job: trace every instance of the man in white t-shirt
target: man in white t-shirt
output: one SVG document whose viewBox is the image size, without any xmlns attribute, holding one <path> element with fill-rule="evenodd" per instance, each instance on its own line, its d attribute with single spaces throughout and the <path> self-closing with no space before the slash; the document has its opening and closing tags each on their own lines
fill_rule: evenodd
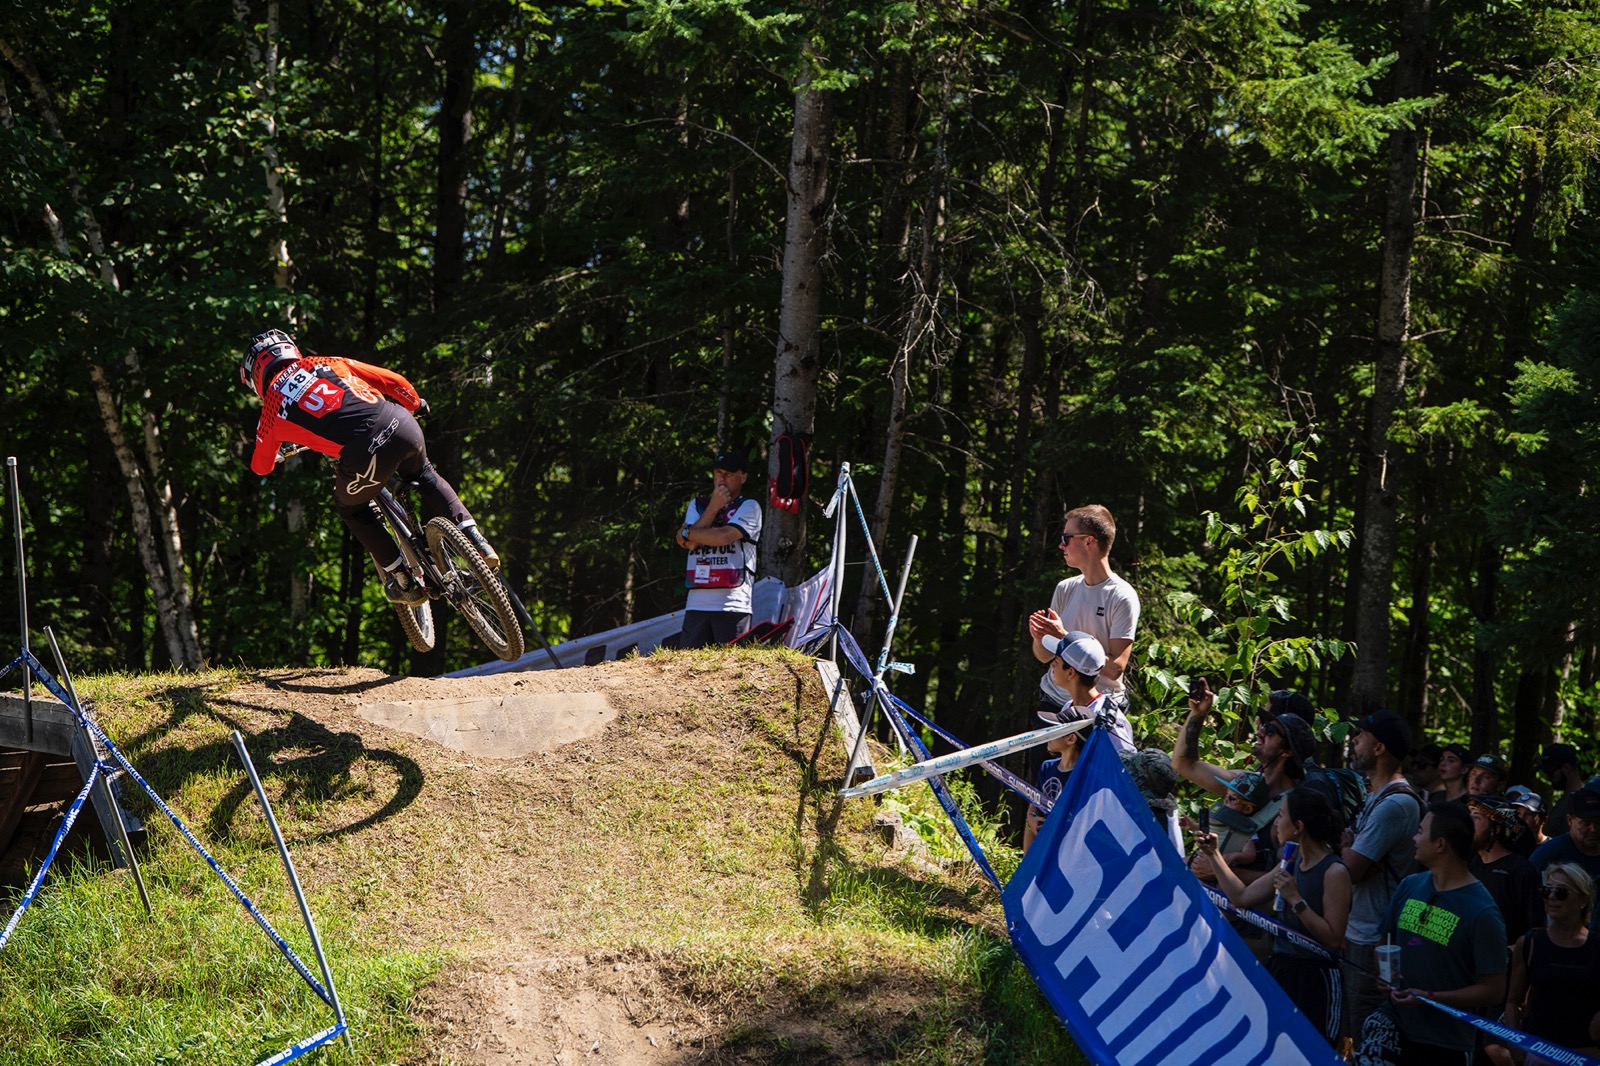
<svg viewBox="0 0 1600 1066">
<path fill-rule="evenodd" d="M 1053 655 L 1042 644 L 1045 637 L 1061 638 L 1074 630 L 1093 636 L 1105 650 L 1106 662 L 1098 677 L 1098 688 L 1105 695 L 1107 714 L 1121 725 L 1112 731 L 1120 736 L 1132 736 L 1126 717 L 1128 699 L 1121 679 L 1130 658 L 1141 605 L 1133 588 L 1110 570 L 1109 557 L 1117 529 L 1110 511 L 1102 505 L 1086 505 L 1067 512 L 1059 545 L 1066 565 L 1080 572 L 1057 584 L 1049 609 L 1035 612 L 1028 617 L 1033 653 L 1038 662 L 1049 663 Z M 1048 668 L 1040 681 L 1042 712 L 1060 708 L 1071 697 L 1054 682 Z"/>
<path fill-rule="evenodd" d="M 713 489 L 709 496 L 691 500 L 675 540 L 688 553 L 685 582 L 688 589 L 685 616 L 678 644 L 683 649 L 727 643 L 750 628 L 753 586 L 762 520 L 762 509 L 756 500 L 742 497 L 741 490 L 747 478 L 747 465 L 741 453 L 720 453 L 713 463 Z"/>
</svg>

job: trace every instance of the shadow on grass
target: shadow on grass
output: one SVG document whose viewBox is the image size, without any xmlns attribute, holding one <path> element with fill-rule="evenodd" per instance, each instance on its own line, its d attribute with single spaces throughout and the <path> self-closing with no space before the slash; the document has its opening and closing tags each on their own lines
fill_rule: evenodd
<svg viewBox="0 0 1600 1066">
<path fill-rule="evenodd" d="M 351 772 L 359 761 L 387 767 L 395 777 L 394 789 L 378 809 L 352 821 L 301 839 L 328 840 L 358 832 L 386 821 L 409 806 L 421 792 L 425 774 L 412 759 L 390 750 L 368 748 L 356 732 L 337 732 L 297 712 L 255 704 L 213 691 L 211 686 L 173 685 L 151 694 L 171 710 L 167 717 L 119 745 L 138 771 L 164 799 L 182 790 L 192 779 L 224 772 L 238 776 L 206 819 L 206 831 L 218 840 L 229 836 L 238 807 L 254 795 L 230 737 L 195 747 L 172 745 L 152 750 L 161 739 L 200 717 L 242 734 L 262 782 L 274 782 L 274 808 L 305 801 L 323 804 L 359 799 L 369 788 L 355 781 Z M 227 708 L 258 711 L 285 719 L 279 726 L 255 732 Z M 125 801 L 143 795 L 130 781 L 121 789 Z M 367 685 L 315 691 L 352 691 L 386 683 L 382 681 Z M 257 676 L 263 685 L 297 691 L 291 684 L 275 684 Z M 165 817 L 152 810 L 144 819 Z"/>
<path fill-rule="evenodd" d="M 870 899 L 876 912 L 896 928 L 931 936 L 944 935 L 971 928 L 971 920 L 983 912 L 974 894 L 950 886 L 923 880 L 901 869 L 856 861 L 837 842 L 838 826 L 846 801 L 837 794 L 838 777 L 824 778 L 819 771 L 828 744 L 838 738 L 830 715 L 824 715 L 808 753 L 786 747 L 802 772 L 794 820 L 795 839 L 805 841 L 810 834 L 816 841 L 814 848 L 796 850 L 796 873 L 804 906 L 814 921 L 826 918 L 832 904 L 855 899 Z M 803 678 L 796 674 L 796 712 L 804 699 Z"/>
<path fill-rule="evenodd" d="M 858 970 L 798 986 L 785 982 L 761 995 L 758 1008 L 742 1012 L 731 1028 L 703 1039 L 691 1051 L 668 1061 L 726 1066 L 814 1066 L 921 1063 L 931 1066 L 969 1066 L 973 1064 L 1083 1066 L 1087 1061 L 1006 942 L 985 932 L 962 939 L 949 972 L 932 981 L 927 970 L 893 967 Z"/>
</svg>

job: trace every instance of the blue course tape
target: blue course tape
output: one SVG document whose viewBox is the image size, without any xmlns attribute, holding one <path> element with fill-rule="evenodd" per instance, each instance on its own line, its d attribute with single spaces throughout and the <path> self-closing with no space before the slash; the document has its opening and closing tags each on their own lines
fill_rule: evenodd
<svg viewBox="0 0 1600 1066">
<path fill-rule="evenodd" d="M 5 946 L 19 923 L 22 916 L 37 894 L 43 881 L 55 858 L 62 842 L 69 833 L 103 768 L 102 764 L 96 763 L 80 793 L 76 796 L 54 838 L 48 853 L 16 910 L 0 935 L 0 949 Z"/>
<path fill-rule="evenodd" d="M 1430 999 L 1421 1000 L 1455 1019 L 1474 1026 L 1498 1040 L 1539 1056 L 1547 1061 L 1569 1066 L 1600 1066 L 1600 1062 L 1590 1057 L 1517 1030 L 1505 1025 Z"/>
<path fill-rule="evenodd" d="M 893 698 L 882 681 L 874 677 L 864 655 L 849 632 L 841 625 L 836 625 L 840 648 L 844 648 L 847 658 L 872 687 L 873 694 L 892 726 L 920 761 L 932 757 L 926 746 L 893 704 Z M 959 807 L 940 777 L 935 776 L 927 780 L 936 798 L 986 878 L 999 890 L 1001 884 L 978 842 L 960 812 Z"/>
<path fill-rule="evenodd" d="M 256 1066 L 277 1066 L 295 1059 L 343 1034 L 347 1029 L 346 1023 L 340 1022 L 329 1028 L 306 1038 L 268 1058 L 260 1061 Z"/>
<path fill-rule="evenodd" d="M 193 834 L 182 820 L 165 802 L 131 764 L 94 720 L 77 708 L 70 696 L 55 679 L 30 652 L 24 651 L 21 657 L 51 692 L 73 712 L 80 724 L 105 746 L 121 768 L 141 786 L 155 804 L 171 821 L 196 852 L 201 856 L 278 948 L 281 953 L 316 995 L 330 1007 L 334 1005 L 331 997 L 259 909 Z"/>
<path fill-rule="evenodd" d="M 1498 1040 L 1565 1066 L 1600 1066 L 1600 1061 L 1497 1022 L 1430 999 L 1422 998 L 1423 1002 L 1462 1022 L 1472 1025 Z M 1288 940 L 1328 960 L 1372 976 L 1372 972 L 1349 961 L 1339 953 L 1263 914 L 1237 907 L 1223 894 L 1210 886 L 1202 885 L 1209 897 L 1222 909 L 1274 935 Z"/>
<path fill-rule="evenodd" d="M 1273 935 L 1281 937 L 1331 962 L 1344 962 L 1340 955 L 1311 938 L 1261 913 L 1238 907 L 1229 900 L 1227 896 L 1211 886 L 1202 883 L 1201 887 L 1218 907 Z M 1362 968 L 1346 963 L 1356 969 Z"/>
</svg>

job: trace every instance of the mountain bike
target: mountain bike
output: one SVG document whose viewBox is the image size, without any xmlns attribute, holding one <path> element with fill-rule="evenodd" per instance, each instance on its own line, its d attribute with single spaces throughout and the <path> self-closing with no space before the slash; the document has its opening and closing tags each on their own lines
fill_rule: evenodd
<svg viewBox="0 0 1600 1066">
<path fill-rule="evenodd" d="M 447 517 L 437 517 L 420 524 L 405 491 L 416 486 L 416 481 L 403 480 L 396 474 L 369 504 L 388 527 L 411 573 L 428 594 L 429 599 L 415 606 L 391 602 L 410 646 L 421 653 L 434 649 L 436 636 L 431 602 L 442 599 L 456 609 L 488 649 L 503 661 L 520 659 L 526 649 L 522 624 L 532 621 L 513 591 L 481 557 L 465 533 Z M 279 461 L 306 449 L 292 446 L 283 452 Z M 406 503 L 396 494 L 406 494 Z"/>
<path fill-rule="evenodd" d="M 411 508 L 399 500 L 391 489 L 412 487 L 416 483 L 392 479 L 371 504 L 387 524 L 410 570 L 429 595 L 429 600 L 415 606 L 392 603 L 410 645 L 419 652 L 432 650 L 436 639 L 430 602 L 442 599 L 454 607 L 491 652 L 504 661 L 514 661 L 524 654 L 525 642 L 513 592 L 481 557 L 468 538 L 448 517 L 437 517 L 420 526 Z"/>
</svg>

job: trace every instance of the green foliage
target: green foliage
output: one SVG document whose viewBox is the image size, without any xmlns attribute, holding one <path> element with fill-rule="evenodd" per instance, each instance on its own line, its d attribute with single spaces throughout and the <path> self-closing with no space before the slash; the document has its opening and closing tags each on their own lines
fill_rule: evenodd
<svg viewBox="0 0 1600 1066">
<path fill-rule="evenodd" d="M 1588 269 L 1600 96 L 1600 4 L 1437 6 L 1428 28 L 1438 77 L 1425 95 L 1394 100 L 1388 86 L 1400 31 L 1392 12 L 1349 2 L 1204 0 L 1177 6 L 881 3 L 784 7 L 743 0 L 477 5 L 469 57 L 447 58 L 448 6 L 330 3 L 282 11 L 275 82 L 250 52 L 269 43 L 259 9 L 132 4 L 17 7 L 7 36 L 51 91 L 63 138 L 52 137 L 24 76 L 5 65 L 11 124 L 0 127 L 0 349 L 9 377 L 0 404 L 0 446 L 22 460 L 35 607 L 88 667 L 166 664 L 120 472 L 109 460 L 85 362 L 107 367 L 130 440 L 142 439 L 141 407 L 160 428 L 205 652 L 213 661 L 335 663 L 438 670 L 478 659 L 457 625 L 441 658 L 411 666 L 364 560 L 329 509 L 325 472 L 315 462 L 259 480 L 243 470 L 254 414 L 227 372 L 244 335 L 290 318 L 309 348 L 379 361 L 409 375 L 431 399 L 430 453 L 499 543 L 509 577 L 554 640 L 678 608 L 682 563 L 669 532 L 719 443 L 756 454 L 767 439 L 795 80 L 803 52 L 833 104 L 814 485 L 850 461 L 868 498 L 882 470 L 890 381 L 910 321 L 926 321 L 908 369 L 909 405 L 890 538 L 923 537 L 897 647 L 922 667 L 903 693 L 964 735 L 999 734 L 1028 706 L 1037 666 L 1019 654 L 1023 620 L 1058 579 L 1049 531 L 1065 506 L 1103 501 L 1122 522 L 1114 560 L 1146 604 L 1132 672 L 1147 735 L 1160 736 L 1174 679 L 1250 641 L 1343 634 L 1350 559 L 1327 548 L 1274 572 L 1277 601 L 1229 607 L 1206 513 L 1231 512 L 1257 455 L 1276 453 L 1297 424 L 1321 426 L 1323 465 L 1303 501 L 1328 529 L 1352 526 L 1371 371 L 1372 301 L 1389 134 L 1424 122 L 1427 180 L 1413 266 L 1409 388 L 1394 430 L 1399 531 L 1393 610 L 1416 677 L 1394 679 L 1407 714 L 1465 735 L 1469 714 L 1504 720 L 1523 656 L 1481 657 L 1483 634 L 1540 617 L 1519 641 L 1541 648 L 1573 621 L 1575 662 L 1595 662 L 1581 599 L 1535 596 L 1526 567 L 1498 586 L 1485 489 L 1544 426 L 1513 422 L 1506 390 L 1561 298 Z M 464 175 L 441 171 L 440 112 L 452 62 L 473 90 Z M 1277 665 L 1237 663 L 1239 678 L 1286 669 L 1325 706 L 1339 701 L 1340 669 L 1314 640 Z M 70 187 L 75 176 L 100 228 L 119 291 L 108 291 Z M 461 278 L 446 278 L 439 209 L 461 200 Z M 285 219 L 269 209 L 263 168 L 269 121 L 286 194 Z M 277 289 L 268 241 L 281 237 L 293 261 L 288 289 Z M 65 254 L 43 223 L 45 204 L 64 222 Z M 810 563 L 827 553 L 811 506 Z M 1205 620 L 1177 592 L 1218 613 Z"/>
<path fill-rule="evenodd" d="M 879 809 L 899 814 L 905 827 L 915 833 L 926 849 L 928 857 L 939 862 L 970 862 L 971 855 L 930 786 L 921 782 L 884 794 Z M 1002 881 L 1007 880 L 1021 859 L 1021 852 L 1009 843 L 1004 811 L 996 813 L 981 804 L 970 775 L 957 771 L 942 778 L 995 871 Z M 880 772 L 901 768 L 910 762 L 890 762 Z"/>
<path fill-rule="evenodd" d="M 1523 607 L 1517 618 L 1501 627 L 1500 636 L 1514 639 L 1531 661 L 1558 663 L 1568 649 L 1563 629 L 1570 619 L 1588 633 L 1600 622 L 1600 600 L 1594 592 L 1600 576 L 1600 508 L 1596 505 L 1593 479 L 1600 459 L 1600 296 L 1586 290 L 1573 294 L 1557 315 L 1545 360 L 1520 362 L 1510 393 L 1514 420 L 1509 438 L 1515 453 L 1493 486 L 1489 516 L 1499 537 L 1508 547 L 1507 582 Z"/>
<path fill-rule="evenodd" d="M 1270 457 L 1254 481 L 1237 491 L 1238 520 L 1226 520 L 1217 512 L 1206 513 L 1208 546 L 1215 557 L 1216 599 L 1212 604 L 1191 591 L 1172 592 L 1168 598 L 1172 611 L 1200 641 L 1180 646 L 1152 645 L 1147 652 L 1152 664 L 1140 674 L 1150 701 L 1163 707 L 1186 692 L 1191 675 L 1205 675 L 1217 693 L 1216 710 L 1228 727 L 1250 719 L 1255 708 L 1264 705 L 1268 694 L 1292 676 L 1313 676 L 1351 650 L 1345 641 L 1295 631 L 1296 621 L 1286 583 L 1295 572 L 1327 553 L 1347 550 L 1353 537 L 1347 529 L 1306 528 L 1314 501 L 1310 471 L 1318 459 L 1312 449 L 1320 440 L 1314 433 L 1290 442 L 1283 458 Z M 1238 752 L 1224 748 L 1220 753 L 1227 760 Z"/>
</svg>

